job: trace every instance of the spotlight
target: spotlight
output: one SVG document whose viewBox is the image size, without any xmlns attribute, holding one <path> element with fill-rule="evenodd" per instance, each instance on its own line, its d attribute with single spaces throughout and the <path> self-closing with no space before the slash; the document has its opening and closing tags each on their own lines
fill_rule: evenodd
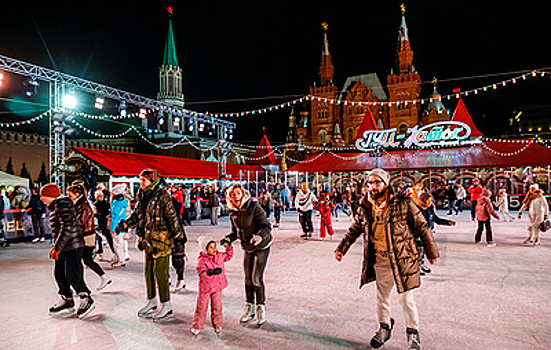
<svg viewBox="0 0 551 350">
<path fill-rule="evenodd" d="M 119 113 L 121 117 L 126 117 L 127 113 L 126 108 L 126 101 L 121 101 L 119 105 Z"/>
<path fill-rule="evenodd" d="M 192 120 L 189 120 L 187 124 L 187 129 L 190 131 L 188 132 L 193 132 L 194 128 L 194 124 Z"/>
<path fill-rule="evenodd" d="M 144 108 L 140 109 L 139 114 L 139 118 L 141 119 L 145 119 L 147 117 L 147 113 L 146 109 L 142 109 Z"/>
<path fill-rule="evenodd" d="M 202 132 L 203 131 L 205 126 L 204 123 L 200 123 L 199 127 L 199 131 Z"/>
<path fill-rule="evenodd" d="M 25 93 L 27 97 L 32 97 L 32 96 L 37 94 L 39 84 L 37 80 L 33 78 L 29 78 L 24 84 L 27 88 Z"/>
<path fill-rule="evenodd" d="M 103 105 L 105 101 L 104 98 L 100 97 L 96 97 L 95 104 L 95 108 L 98 109 L 103 109 Z"/>
<path fill-rule="evenodd" d="M 76 97 L 72 94 L 68 94 L 63 97 L 63 105 L 67 108 L 72 109 L 76 107 L 77 105 L 77 101 Z"/>
<path fill-rule="evenodd" d="M 179 118 L 178 116 L 174 118 L 174 126 L 177 127 L 179 126 L 180 122 L 180 116 Z"/>
<path fill-rule="evenodd" d="M 0 74 L 0 86 L 2 86 L 4 75 L 1 71 Z"/>
<path fill-rule="evenodd" d="M 157 121 L 159 125 L 163 125 L 165 121 L 163 115 L 161 114 L 160 113 L 157 117 Z"/>
</svg>

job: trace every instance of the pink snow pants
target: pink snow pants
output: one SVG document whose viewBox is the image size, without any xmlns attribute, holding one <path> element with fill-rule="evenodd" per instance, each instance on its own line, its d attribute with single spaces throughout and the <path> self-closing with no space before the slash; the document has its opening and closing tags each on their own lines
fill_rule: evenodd
<svg viewBox="0 0 551 350">
<path fill-rule="evenodd" d="M 199 293 L 192 328 L 199 330 L 203 329 L 208 309 L 209 298 L 211 302 L 211 319 L 213 328 L 222 327 L 223 323 L 222 308 L 222 291 L 219 291 L 211 294 L 205 293 Z"/>
</svg>

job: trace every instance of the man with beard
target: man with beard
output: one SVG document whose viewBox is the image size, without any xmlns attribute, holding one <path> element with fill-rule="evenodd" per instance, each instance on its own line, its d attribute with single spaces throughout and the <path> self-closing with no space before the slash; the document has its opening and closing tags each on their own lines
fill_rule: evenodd
<svg viewBox="0 0 551 350">
<path fill-rule="evenodd" d="M 414 230 L 418 233 L 423 242 L 429 262 L 434 264 L 439 256 L 438 251 L 429 227 L 418 207 L 407 197 L 395 195 L 389 185 L 390 175 L 382 169 L 374 169 L 368 175 L 364 184 L 366 191 L 359 203 L 359 209 L 353 223 L 335 251 L 335 257 L 339 262 L 359 236 L 364 234 L 365 240 L 363 265 L 360 286 L 376 280 L 377 296 L 377 310 L 380 327 L 371 340 L 371 347 L 375 349 L 382 347 L 385 342 L 390 339 L 394 321 L 390 316 L 391 292 L 395 284 L 405 316 L 408 349 L 420 349 L 419 326 L 419 317 L 412 290 L 420 286 L 420 270 L 418 257 L 419 253 L 415 241 Z"/>
</svg>

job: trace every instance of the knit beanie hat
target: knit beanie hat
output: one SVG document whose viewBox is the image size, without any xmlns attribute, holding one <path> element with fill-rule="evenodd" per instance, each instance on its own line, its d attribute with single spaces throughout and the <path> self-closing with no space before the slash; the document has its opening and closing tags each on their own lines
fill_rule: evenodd
<svg viewBox="0 0 551 350">
<path fill-rule="evenodd" d="M 197 240 L 200 248 L 202 252 L 206 254 L 207 252 L 207 248 L 210 243 L 215 241 L 212 237 L 206 236 L 199 236 Z"/>
<path fill-rule="evenodd" d="M 161 176 L 157 170 L 149 169 L 144 169 L 139 175 L 139 177 L 143 177 L 148 179 L 148 180 L 152 182 Z"/>
<path fill-rule="evenodd" d="M 113 187 L 112 192 L 114 196 L 119 195 L 124 193 L 126 189 L 126 184 L 117 184 L 117 185 Z"/>
<path fill-rule="evenodd" d="M 61 195 L 61 191 L 59 187 L 55 184 L 51 183 L 43 186 L 40 190 L 40 195 L 44 197 L 56 198 L 60 196 Z"/>
<path fill-rule="evenodd" d="M 364 186 L 367 186 L 367 183 L 369 176 L 374 175 L 374 176 L 378 176 L 384 183 L 387 187 L 389 185 L 390 177 L 390 176 L 385 170 L 378 168 L 371 170 L 367 175 L 367 176 L 364 182 Z"/>
</svg>

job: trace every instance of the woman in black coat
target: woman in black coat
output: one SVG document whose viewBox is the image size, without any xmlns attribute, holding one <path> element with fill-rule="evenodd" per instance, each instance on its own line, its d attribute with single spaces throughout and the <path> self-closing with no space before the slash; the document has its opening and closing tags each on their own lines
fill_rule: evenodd
<svg viewBox="0 0 551 350">
<path fill-rule="evenodd" d="M 266 322 L 265 305 L 265 288 L 263 280 L 263 276 L 269 254 L 272 241 L 271 226 L 264 211 L 257 202 L 252 200 L 248 191 L 242 185 L 236 184 L 230 187 L 227 192 L 227 205 L 231 222 L 231 233 L 222 239 L 221 243 L 226 247 L 239 238 L 244 252 L 244 266 L 246 301 L 246 308 L 245 313 L 241 316 L 240 321 L 244 323 L 252 320 L 255 316 L 255 300 L 256 302 L 256 310 L 257 324 L 261 325 Z"/>
</svg>

